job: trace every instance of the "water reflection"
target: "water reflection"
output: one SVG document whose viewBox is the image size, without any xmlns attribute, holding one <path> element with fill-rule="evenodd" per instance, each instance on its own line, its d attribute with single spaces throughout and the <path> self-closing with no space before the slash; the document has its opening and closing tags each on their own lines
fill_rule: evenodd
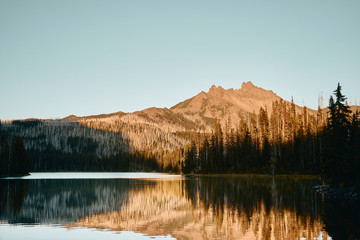
<svg viewBox="0 0 360 240">
<path fill-rule="evenodd" d="M 56 224 L 73 222 L 80 218 L 90 215 L 102 213 L 121 209 L 121 204 L 127 199 L 131 180 L 127 179 L 108 181 L 102 179 L 92 180 L 94 179 L 71 180 L 65 179 L 59 180 L 37 179 L 35 180 L 0 180 L 1 187 L 5 190 L 1 192 L 1 198 L 6 200 L 1 202 L 1 208 L 0 220 L 12 223 L 25 223 L 29 224 L 44 223 Z"/>
<path fill-rule="evenodd" d="M 262 178 L 197 178 L 184 181 L 164 181 L 132 191 L 128 200 L 121 210 L 80 219 L 74 226 L 102 228 L 108 228 L 119 231 L 124 230 L 138 231 L 150 235 L 162 235 L 170 233 L 178 239 L 234 239 L 238 238 L 257 239 L 298 239 L 302 237 L 313 239 L 323 234 L 323 239 L 327 239 L 327 233 L 322 231 L 322 224 L 319 213 L 319 198 L 302 183 L 296 181 Z"/>
<path fill-rule="evenodd" d="M 18 215 L 21 211 L 23 203 L 26 198 L 28 194 L 28 189 L 29 187 L 28 182 L 26 182 L 19 180 L 2 180 L 4 181 L 0 181 L 0 216 L 4 215 L 8 216 L 9 220 L 14 216 Z"/>
<path fill-rule="evenodd" d="M 360 203 L 353 201 L 348 201 L 332 199 L 328 199 L 324 202 L 323 207 L 322 218 L 324 223 L 324 227 L 327 232 L 335 239 L 360 239 Z"/>
<path fill-rule="evenodd" d="M 69 228 L 78 227 L 87 227 L 120 231 L 133 231 L 153 236 L 170 235 L 178 239 L 317 239 L 328 239 L 328 233 L 335 239 L 355 239 L 359 237 L 358 205 L 349 207 L 348 203 L 341 204 L 323 199 L 310 189 L 314 182 L 289 178 L 235 177 L 220 178 L 206 177 L 182 179 L 146 179 L 61 179 L 1 180 L 0 222 L 13 223 L 31 223 L 62 224 Z"/>
</svg>

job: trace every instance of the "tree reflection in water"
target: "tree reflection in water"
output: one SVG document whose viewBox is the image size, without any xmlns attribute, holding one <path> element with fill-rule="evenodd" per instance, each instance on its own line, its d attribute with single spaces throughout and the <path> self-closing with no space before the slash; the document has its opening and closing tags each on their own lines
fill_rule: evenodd
<svg viewBox="0 0 360 240">
<path fill-rule="evenodd" d="M 335 239 L 360 239 L 360 218 L 359 220 L 360 212 L 360 203 L 353 201 L 349 200 L 345 200 L 327 199 L 323 205 L 323 211 L 322 218 L 324 223 L 324 227 L 327 232 Z"/>
<path fill-rule="evenodd" d="M 323 240 L 328 238 L 328 233 L 334 239 L 359 239 L 359 204 L 323 199 L 310 188 L 316 184 L 313 180 L 279 177 L 272 178 L 266 177 L 236 176 L 238 177 L 197 177 L 181 179 L 155 179 L 151 180 L 137 179 L 71 179 L 5 180 L 0 180 L 0 223 L 26 223 L 63 224 L 68 227 L 88 227 L 118 231 L 134 231 L 153 236 L 170 234 L 178 239 L 317 239 L 320 235 Z"/>
<path fill-rule="evenodd" d="M 188 179 L 184 181 L 159 181 L 152 185 L 146 185 L 132 191 L 127 202 L 120 211 L 91 216 L 81 219 L 74 225 L 79 226 L 101 228 L 106 228 L 119 231 L 124 230 L 138 231 L 150 235 L 163 235 L 170 234 L 179 239 L 234 239 L 238 238 L 259 239 L 298 239 L 302 237 L 313 239 L 323 234 L 323 239 L 327 239 L 327 233 L 321 230 L 323 226 L 320 216 L 320 200 L 304 181 L 297 181 L 293 179 L 250 178 L 240 177 L 220 178 L 206 177 Z"/>
<path fill-rule="evenodd" d="M 0 216 L 6 215 L 11 219 L 12 216 L 15 216 L 20 213 L 23 204 L 28 195 L 29 185 L 27 181 L 19 180 L 1 180 L 0 183 Z"/>
<path fill-rule="evenodd" d="M 204 212 L 212 212 L 216 226 L 216 234 L 224 233 L 226 237 L 253 235 L 257 238 L 264 239 L 298 239 L 305 236 L 307 240 L 319 236 L 322 228 L 322 224 L 319 215 L 319 210 L 320 203 L 318 198 L 314 192 L 307 188 L 310 186 L 291 178 L 281 179 L 252 177 L 248 178 L 243 177 L 215 178 L 209 177 L 191 181 L 186 185 L 187 189 L 188 197 L 196 208 L 202 208 Z M 235 236 L 231 235 L 234 228 L 239 232 Z"/>
</svg>

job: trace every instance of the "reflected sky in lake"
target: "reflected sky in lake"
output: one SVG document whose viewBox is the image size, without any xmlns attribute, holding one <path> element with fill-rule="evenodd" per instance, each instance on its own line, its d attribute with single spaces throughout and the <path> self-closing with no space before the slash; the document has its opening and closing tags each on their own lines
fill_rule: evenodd
<svg viewBox="0 0 360 240">
<path fill-rule="evenodd" d="M 344 239 L 357 235 L 358 220 L 350 213 L 357 214 L 354 210 L 346 212 L 346 209 L 338 207 L 336 203 L 327 201 L 310 189 L 318 182 L 314 180 L 294 178 L 242 176 L 232 177 L 184 177 L 152 173 L 143 178 L 144 173 L 113 173 L 105 174 L 89 173 L 81 174 L 76 173 L 66 173 L 59 178 L 46 176 L 39 173 L 25 179 L 0 179 L 0 199 L 0 239 L 22 239 L 21 236 L 33 239 L 27 232 L 36 232 L 59 236 L 63 239 L 87 238 L 95 236 L 99 239 L 153 239 L 148 236 L 178 239 Z M 337 227 L 335 216 L 349 218 L 354 223 Z M 336 208 L 341 209 L 341 213 L 336 212 Z M 78 178 L 73 178 L 73 174 L 77 174 Z M 139 177 L 125 177 L 135 175 Z M 331 208 L 331 213 L 326 212 Z"/>
</svg>

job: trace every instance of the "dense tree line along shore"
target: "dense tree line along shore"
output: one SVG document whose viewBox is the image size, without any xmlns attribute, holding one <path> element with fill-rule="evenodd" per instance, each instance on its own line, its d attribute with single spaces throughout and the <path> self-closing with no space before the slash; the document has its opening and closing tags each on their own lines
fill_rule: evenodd
<svg viewBox="0 0 360 240">
<path fill-rule="evenodd" d="M 359 180 L 360 164 L 360 121 L 358 112 L 352 113 L 347 104 L 345 96 L 341 92 L 340 84 L 334 92 L 335 99 L 331 95 L 329 105 L 329 111 L 326 118 L 323 109 L 319 107 L 317 114 L 309 114 L 305 106 L 302 113 L 296 113 L 294 103 L 274 102 L 270 116 L 266 109 L 261 108 L 258 116 L 252 115 L 241 121 L 237 129 L 222 128 L 217 121 L 214 132 L 210 134 L 192 134 L 191 143 L 184 148 L 185 154 L 185 159 L 182 163 L 182 172 L 187 173 L 265 173 L 290 174 L 294 173 L 305 174 L 320 174 L 328 182 L 336 185 L 341 184 L 356 186 Z"/>
<path fill-rule="evenodd" d="M 339 84 L 330 99 L 328 109 L 319 107 L 317 112 L 303 107 L 300 112 L 294 103 L 281 100 L 272 103 L 271 110 L 261 107 L 258 114 L 243 114 L 238 124 L 231 123 L 230 119 L 222 125 L 216 120 L 212 132 L 200 128 L 191 130 L 168 133 L 149 126 L 120 124 L 114 127 L 103 123 L 95 126 L 95 122 L 83 123 L 69 120 L 43 121 L 38 120 L 5 122 L 0 125 L 1 142 L 0 147 L 0 176 L 19 174 L 25 174 L 30 171 L 160 171 L 184 173 L 255 173 L 278 174 L 320 174 L 327 182 L 337 185 L 357 186 L 359 180 L 358 175 L 360 171 L 360 135 L 359 114 L 350 110 Z M 133 138 L 137 134 L 146 134 L 146 137 Z M 130 142 L 129 136 L 133 137 Z"/>
<path fill-rule="evenodd" d="M 0 150 L 1 148 L 0 157 L 0 176 L 18 176 L 25 175 L 29 173 L 30 165 L 30 161 L 28 153 L 25 149 L 23 139 L 19 137 L 17 137 L 11 141 L 2 136 L 0 138 Z"/>
</svg>

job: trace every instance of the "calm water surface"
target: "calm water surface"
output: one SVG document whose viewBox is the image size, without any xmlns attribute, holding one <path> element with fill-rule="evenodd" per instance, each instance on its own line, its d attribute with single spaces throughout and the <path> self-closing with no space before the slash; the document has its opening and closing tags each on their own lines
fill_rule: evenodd
<svg viewBox="0 0 360 240">
<path fill-rule="evenodd" d="M 296 178 L 247 176 L 225 177 L 184 177 L 173 175 L 146 173 L 34 173 L 29 176 L 21 178 L 0 179 L 0 239 L 157 239 L 359 239 L 360 226 L 358 217 L 360 213 L 357 203 L 335 201 L 326 199 L 312 191 L 311 187 L 319 183 L 314 180 Z"/>
</svg>

